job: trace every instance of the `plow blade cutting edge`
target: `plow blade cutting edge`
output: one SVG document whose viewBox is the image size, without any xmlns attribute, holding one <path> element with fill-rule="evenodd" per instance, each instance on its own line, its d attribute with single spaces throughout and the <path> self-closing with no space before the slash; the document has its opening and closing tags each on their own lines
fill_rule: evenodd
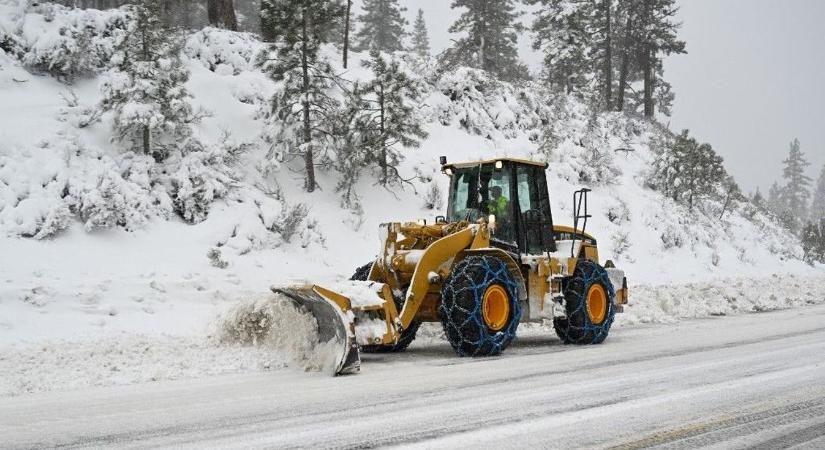
<svg viewBox="0 0 825 450">
<path fill-rule="evenodd" d="M 286 288 L 272 287 L 273 292 L 284 295 L 295 303 L 298 307 L 306 310 L 316 319 L 318 326 L 319 345 L 333 341 L 334 348 L 341 351 L 336 356 L 334 364 L 334 375 L 357 373 L 360 369 L 360 357 L 351 320 L 338 304 L 320 294 L 314 287 Z"/>
</svg>

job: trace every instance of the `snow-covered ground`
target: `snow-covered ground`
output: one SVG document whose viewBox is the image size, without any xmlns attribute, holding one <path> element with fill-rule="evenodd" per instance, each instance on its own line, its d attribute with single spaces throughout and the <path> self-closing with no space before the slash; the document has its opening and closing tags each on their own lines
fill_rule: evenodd
<svg viewBox="0 0 825 450">
<path fill-rule="evenodd" d="M 124 174 L 137 166 L 111 138 L 110 116 L 83 128 L 77 126 L 99 100 L 98 78 L 80 78 L 71 87 L 33 69 L 31 59 L 20 60 L 0 49 L 0 375 L 0 396 L 101 385 L 197 377 L 215 374 L 303 367 L 293 353 L 279 345 L 248 347 L 219 338 L 229 310 L 240 303 L 267 297 L 269 286 L 304 281 L 335 283 L 376 255 L 378 223 L 393 220 L 431 219 L 442 211 L 426 209 L 424 195 L 437 185 L 446 192 L 447 178 L 439 173 L 438 156 L 446 155 L 450 161 L 473 160 L 505 155 L 546 160 L 555 222 L 570 223 L 572 191 L 584 185 L 591 187 L 589 231 L 598 238 L 600 254 L 628 271 L 632 300 L 614 332 L 618 337 L 631 325 L 786 308 L 825 301 L 823 267 L 812 268 L 799 261 L 800 249 L 795 239 L 762 213 L 740 202 L 719 220 L 719 204 L 690 211 L 645 186 L 652 158 L 651 144 L 662 130 L 620 114 L 606 114 L 591 123 L 589 111 L 575 99 L 557 99 L 530 87 L 521 88 L 495 83 L 474 71 L 460 70 L 427 82 L 428 92 L 420 111 L 429 135 L 420 148 L 407 150 L 400 171 L 406 176 L 418 176 L 411 185 L 382 189 L 368 173 L 356 187 L 358 206 L 343 207 L 334 171 L 319 171 L 319 192 L 304 194 L 299 163 L 284 163 L 272 175 L 258 169 L 266 163 L 259 109 L 276 88 L 250 61 L 259 43 L 248 35 L 212 30 L 190 35 L 184 54 L 194 106 L 212 112 L 194 131 L 207 144 L 218 145 L 224 133 L 252 145 L 225 193 L 212 204 L 205 221 L 192 225 L 165 210 L 127 216 L 130 232 L 120 227 L 92 227 L 70 212 L 69 202 L 98 200 L 96 180 L 116 179 L 120 194 L 145 207 L 154 192 Z M 36 61 L 48 54 L 63 16 L 48 21 L 16 0 L 0 0 L 0 30 L 29 43 Z M 292 238 L 272 231 L 272 224 L 297 205 L 306 205 L 309 214 Z M 369 77 L 359 62 L 364 55 L 353 54 L 345 79 Z M 591 146 L 603 149 L 604 164 L 598 172 L 587 162 Z M 552 125 L 555 146 L 542 146 L 542 120 Z M 419 341 L 426 345 L 440 338 L 437 327 L 426 327 Z M 524 327 L 525 336 L 547 334 L 547 328 Z M 38 240 L 47 224 L 60 232 Z M 94 23 L 104 27 L 106 16 L 94 13 Z"/>
<path fill-rule="evenodd" d="M 336 448 L 402 446 L 429 448 L 644 448 L 658 445 L 667 448 L 822 448 L 825 442 L 825 305 L 774 312 L 686 321 L 673 325 L 646 325 L 618 330 L 604 345 L 589 347 L 563 346 L 555 337 L 533 336 L 520 340 L 499 358 L 457 358 L 448 344 L 424 345 L 416 342 L 408 353 L 365 356 L 362 374 L 335 378 L 291 372 L 230 375 L 201 379 L 39 394 L 4 399 L 0 403 L 0 434 L 6 447 L 141 448 Z"/>
</svg>

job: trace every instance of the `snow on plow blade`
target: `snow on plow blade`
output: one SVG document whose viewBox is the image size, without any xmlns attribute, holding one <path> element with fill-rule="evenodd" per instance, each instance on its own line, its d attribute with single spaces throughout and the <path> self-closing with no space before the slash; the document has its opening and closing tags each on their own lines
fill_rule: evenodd
<svg viewBox="0 0 825 450">
<path fill-rule="evenodd" d="M 360 357 L 351 320 L 346 312 L 332 300 L 320 294 L 314 285 L 305 287 L 290 287 L 286 288 L 272 287 L 273 292 L 284 295 L 290 299 L 300 308 L 304 308 L 315 317 L 318 327 L 319 344 L 332 343 L 336 350 L 341 350 L 335 357 L 334 368 L 334 375 L 357 373 L 360 369 Z"/>
</svg>

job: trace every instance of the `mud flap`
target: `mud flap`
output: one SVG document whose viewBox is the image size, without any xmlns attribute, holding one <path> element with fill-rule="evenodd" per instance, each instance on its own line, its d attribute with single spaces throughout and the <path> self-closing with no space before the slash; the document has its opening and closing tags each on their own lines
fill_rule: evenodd
<svg viewBox="0 0 825 450">
<path fill-rule="evenodd" d="M 285 296 L 293 301 L 299 308 L 303 308 L 315 317 L 318 325 L 319 344 L 334 341 L 336 347 L 340 348 L 340 352 L 336 357 L 334 368 L 334 375 L 358 373 L 360 369 L 360 357 L 352 322 L 345 311 L 337 304 L 331 300 L 317 293 L 314 287 L 287 288 L 271 287 L 272 291 Z"/>
</svg>

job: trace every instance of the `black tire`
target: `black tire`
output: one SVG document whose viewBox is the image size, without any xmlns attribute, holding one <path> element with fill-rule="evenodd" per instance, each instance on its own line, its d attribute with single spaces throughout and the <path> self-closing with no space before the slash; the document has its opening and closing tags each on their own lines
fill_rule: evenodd
<svg viewBox="0 0 825 450">
<path fill-rule="evenodd" d="M 576 266 L 573 276 L 567 280 L 565 288 L 566 317 L 554 318 L 554 327 L 557 335 L 567 344 L 574 344 L 585 345 L 602 343 L 607 337 L 616 313 L 615 298 L 615 290 L 605 269 L 593 261 L 579 261 Z M 595 286 L 600 287 L 606 295 L 606 309 L 600 321 L 595 320 L 587 305 L 587 296 Z"/>
<path fill-rule="evenodd" d="M 393 345 L 365 345 L 361 347 L 361 351 L 368 353 L 381 353 L 400 352 L 405 350 L 415 339 L 417 331 L 421 325 L 421 321 L 413 321 L 407 329 L 402 332 L 398 342 Z M 355 281 L 367 281 L 369 274 L 373 263 L 369 263 L 357 268 L 350 280 Z M 393 299 L 399 314 L 403 308 L 405 300 L 394 295 Z"/>
<path fill-rule="evenodd" d="M 439 310 L 440 317 L 445 334 L 451 345 L 460 356 L 492 356 L 500 354 L 514 340 L 521 315 L 521 309 L 518 299 L 518 284 L 506 263 L 498 257 L 486 256 L 470 256 L 455 264 L 442 289 L 442 300 Z M 506 320 L 499 330 L 491 329 L 485 322 L 482 309 L 483 297 L 492 286 L 498 286 L 506 290 L 508 307 Z"/>
</svg>

